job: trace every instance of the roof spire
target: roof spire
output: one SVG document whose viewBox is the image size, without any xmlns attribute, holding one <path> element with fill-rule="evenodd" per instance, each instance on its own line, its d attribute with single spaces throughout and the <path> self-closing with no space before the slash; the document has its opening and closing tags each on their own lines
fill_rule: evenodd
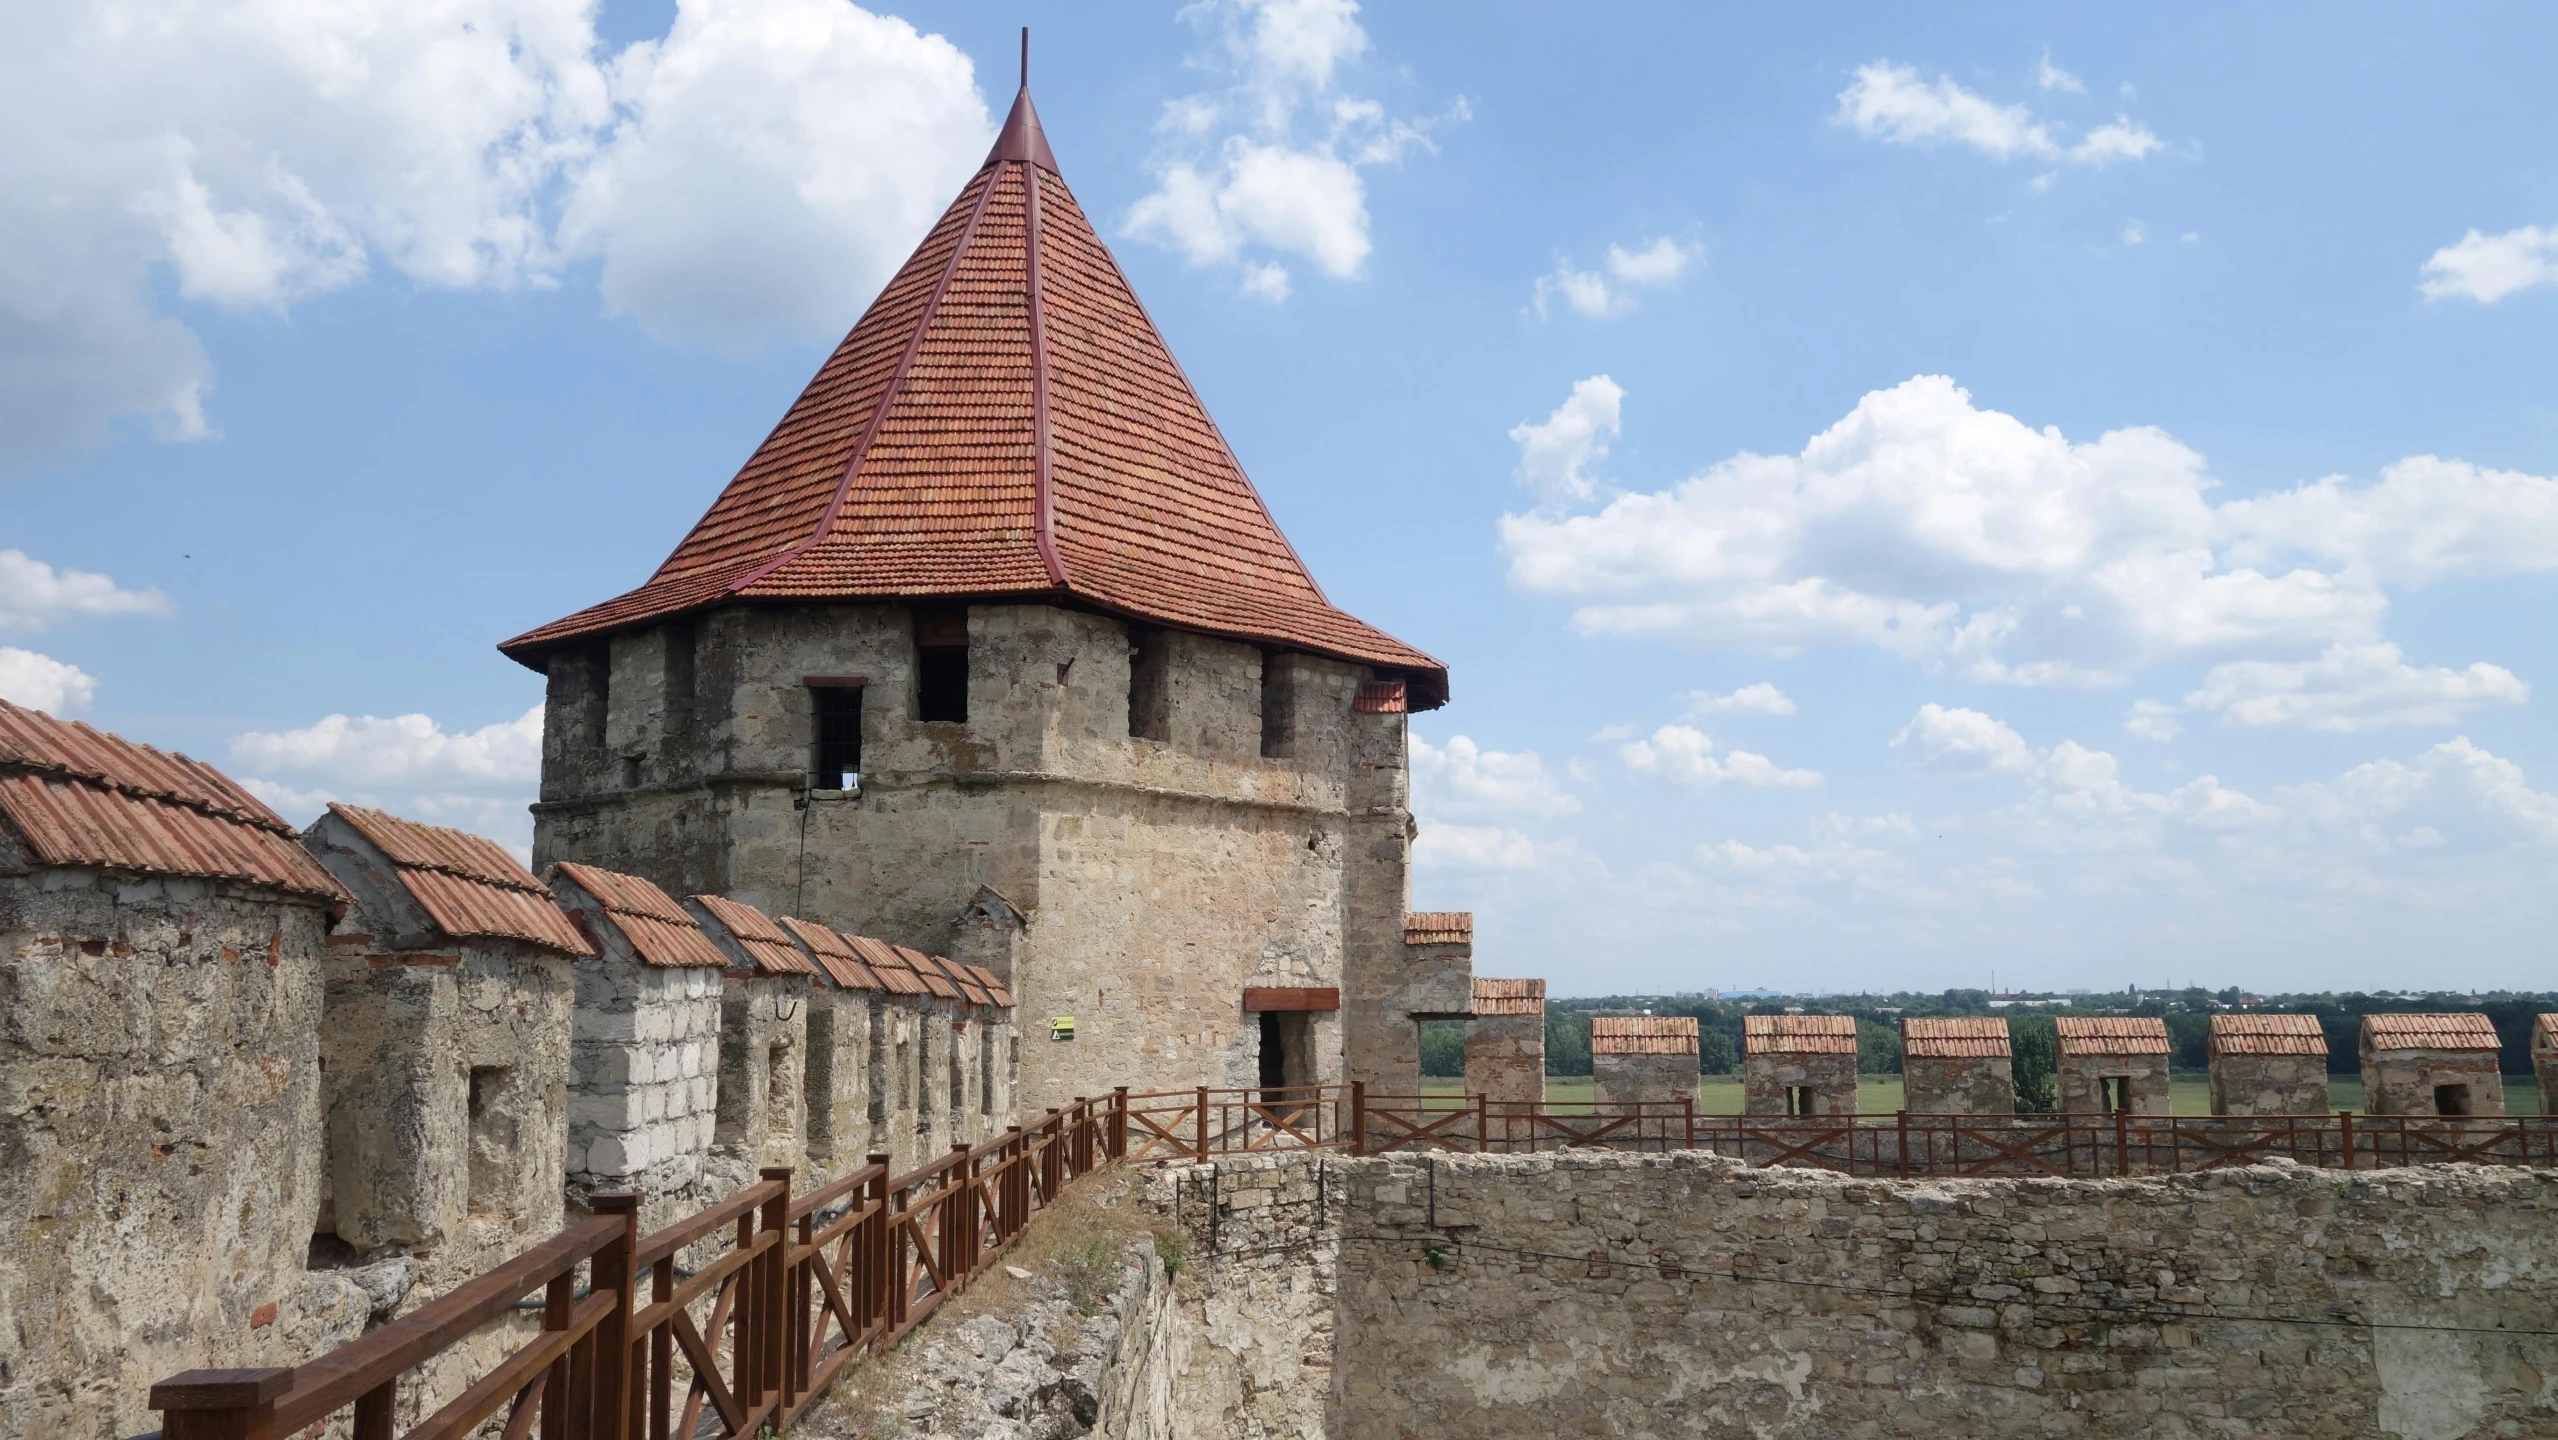
<svg viewBox="0 0 2558 1440">
<path fill-rule="evenodd" d="M 1059 174 L 1057 164 L 1046 140 L 1027 87 L 1029 44 L 1029 28 L 1023 27 L 1021 34 L 1021 86 L 1010 112 L 985 163 L 989 165 L 1009 161 L 1025 162 Z"/>
</svg>

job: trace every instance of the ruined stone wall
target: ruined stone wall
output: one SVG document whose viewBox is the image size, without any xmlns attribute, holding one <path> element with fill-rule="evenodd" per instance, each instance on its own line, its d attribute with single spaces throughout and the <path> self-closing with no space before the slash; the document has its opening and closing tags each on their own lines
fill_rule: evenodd
<svg viewBox="0 0 2558 1440">
<path fill-rule="evenodd" d="M 2545 1341 L 2494 1330 L 2558 1330 L 2558 1174 L 2468 1167 L 2349 1173 L 2276 1166 L 2150 1180 L 1874 1182 L 1803 1170 L 1752 1170 L 1705 1156 L 1571 1156 L 1333 1161 L 1331 1223 L 1341 1240 L 1334 1354 L 1343 1437 L 1585 1435 L 1820 1437 L 2317 1435 L 2430 1437 L 2547 1434 L 2558 1428 Z M 2268 1322 L 2267 1315 L 2469 1328 L 2473 1332 Z M 1243 1248 L 1254 1239 L 1230 1213 L 1222 1241 Z"/>
<path fill-rule="evenodd" d="M 2543 1043 L 2536 1039 L 2532 1054 L 2542 1115 L 2558 1115 L 2558 1047 Z"/>
<path fill-rule="evenodd" d="M 2016 1104 L 2011 1057 L 1915 1057 L 1903 1055 L 1904 1108 L 1913 1114 L 2003 1115 L 2015 1113 Z"/>
<path fill-rule="evenodd" d="M 305 1262 L 320 1204 L 323 1097 L 319 1047 L 326 915 L 315 901 L 282 901 L 267 892 L 188 879 L 129 879 L 77 868 L 0 878 L 0 1438 L 131 1435 L 155 1428 L 143 1401 L 150 1382 L 188 1367 L 289 1363 L 314 1346 L 354 1333 L 370 1309 L 359 1287 L 339 1278 L 306 1276 Z"/>
<path fill-rule="evenodd" d="M 816 987 L 807 1000 L 805 1079 L 805 1152 L 810 1184 L 823 1184 L 862 1166 L 870 1150 L 870 1114 L 873 1014 L 880 1002 L 870 993 Z"/>
<path fill-rule="evenodd" d="M 1464 1079 L 1467 1092 L 1481 1094 L 1495 1102 L 1538 1104 L 1543 1101 L 1545 1072 L 1545 1017 L 1541 1014 L 1477 1016 L 1467 1023 L 1464 1051 Z"/>
<path fill-rule="evenodd" d="M 2172 1113 L 2168 1056 L 2163 1053 L 2151 1055 L 2074 1055 L 2063 1053 L 2054 1062 L 2060 1113 L 2104 1113 L 2103 1080 L 2110 1077 L 2129 1077 L 2132 1114 L 2167 1116 Z"/>
<path fill-rule="evenodd" d="M 1179 663 L 1158 703 L 1165 740 L 1131 737 L 1130 633 L 1112 618 L 1041 606 L 972 607 L 968 722 L 921 722 L 916 714 L 914 620 L 903 605 L 736 608 L 554 658 L 535 859 L 570 858 L 646 876 L 676 894 L 711 893 L 937 953 L 970 954 L 960 919 L 981 884 L 1002 892 L 1031 919 L 996 959 L 1030 1025 L 1074 1015 L 1076 1041 L 1027 1045 L 1013 1099 L 1024 1112 L 1107 1090 L 1136 1060 L 1167 1085 L 1252 1083 L 1255 1042 L 1239 1010 L 1245 985 L 1341 985 L 1347 935 L 1366 925 L 1388 973 L 1398 972 L 1409 817 L 1403 801 L 1402 717 L 1349 713 L 1364 668 L 1284 654 L 1266 676 L 1256 648 L 1192 636 L 1161 637 Z M 807 676 L 863 677 L 864 786 L 859 796 L 806 790 L 814 735 Z M 1338 1022 L 1319 1020 L 1316 1052 L 1339 1056 Z M 1281 733 L 1262 735 L 1265 702 Z M 592 752 L 564 738 L 592 733 Z"/>
<path fill-rule="evenodd" d="M 2213 1115 L 2231 1116 L 2323 1115 L 2328 1111 L 2329 1096 L 2325 1055 L 2266 1055 L 2213 1053 L 2209 1058 L 2209 1085 Z"/>
<path fill-rule="evenodd" d="M 800 1170 L 805 1165 L 807 1032 L 812 986 L 807 978 L 793 975 L 745 976 L 732 972 L 723 975 L 713 1147 L 749 1170 L 778 1165 Z"/>
<path fill-rule="evenodd" d="M 2498 1054 L 2491 1051 L 2374 1050 L 2365 1047 L 2361 1059 L 2365 1109 L 2373 1115 L 2437 1115 L 2437 1087 L 2466 1085 L 2471 1116 L 2501 1116 L 2505 1110 Z"/>
<path fill-rule="evenodd" d="M 1756 1051 L 1744 1058 L 1744 1114 L 1782 1116 L 1789 1113 L 1789 1088 L 1810 1087 L 1813 1091 L 1811 1114 L 1820 1115 L 1853 1115 L 1857 1113 L 1857 1056 L 1853 1053 L 1839 1054 Z"/>
<path fill-rule="evenodd" d="M 1594 1098 L 1602 1103 L 1635 1103 L 1674 1104 L 1696 1096 L 1700 1073 L 1698 1056 L 1692 1053 L 1667 1055 L 1602 1053 L 1593 1055 Z"/>
</svg>

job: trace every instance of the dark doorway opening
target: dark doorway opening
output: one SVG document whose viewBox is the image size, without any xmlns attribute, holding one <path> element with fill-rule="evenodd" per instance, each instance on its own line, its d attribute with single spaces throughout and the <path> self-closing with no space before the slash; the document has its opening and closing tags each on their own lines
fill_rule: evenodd
<svg viewBox="0 0 2558 1440">
<path fill-rule="evenodd" d="M 2101 1106 L 2105 1113 L 2130 1113 L 2133 1109 L 2131 1089 L 2131 1078 L 2127 1076 L 2110 1076 L 2101 1078 Z"/>
<path fill-rule="evenodd" d="M 1260 1031 L 1258 1065 L 1259 1084 L 1265 1089 L 1276 1089 L 1286 1085 L 1285 1043 L 1280 1012 L 1264 1011 L 1259 1016 Z"/>
</svg>

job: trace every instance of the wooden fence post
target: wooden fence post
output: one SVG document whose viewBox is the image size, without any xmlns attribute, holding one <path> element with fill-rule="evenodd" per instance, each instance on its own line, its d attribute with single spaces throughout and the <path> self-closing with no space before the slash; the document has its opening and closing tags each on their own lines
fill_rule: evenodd
<svg viewBox="0 0 2558 1440">
<path fill-rule="evenodd" d="M 2340 1109 L 2338 1113 L 2343 1164 L 2343 1168 L 2350 1171 L 2355 1168 L 2355 1153 L 2354 1112 Z"/>
<path fill-rule="evenodd" d="M 757 1265 L 764 1279 L 758 1299 L 756 1328 L 761 1332 L 755 1345 L 757 1404 L 767 1395 L 779 1397 L 784 1389 L 784 1360 L 789 1313 L 787 1273 L 791 1167 L 765 1167 L 758 1172 L 761 1179 L 778 1183 L 779 1190 L 763 1205 L 760 1228 L 771 1233 L 774 1244 Z"/>
<path fill-rule="evenodd" d="M 1367 1152 L 1366 1100 L 1364 1082 L 1353 1080 L 1351 1088 L 1352 1130 L 1352 1152 L 1354 1156 L 1364 1156 Z"/>
<path fill-rule="evenodd" d="M 619 1234 L 589 1260 L 589 1293 L 612 1292 L 615 1306 L 596 1324 L 596 1380 L 590 1403 L 593 1407 L 592 1434 L 598 1437 L 620 1437 L 630 1433 L 634 1341 L 631 1332 L 635 1296 L 634 1257 L 637 1245 L 640 1198 L 635 1192 L 593 1195 L 589 1208 L 597 1215 L 618 1215 L 622 1222 Z"/>
<path fill-rule="evenodd" d="M 1127 1143 L 1128 1085 L 1115 1086 L 1110 1116 L 1109 1127 L 1106 1133 L 1108 1158 L 1115 1162 L 1125 1159 Z"/>
<path fill-rule="evenodd" d="M 879 1321 L 883 1337 L 892 1326 L 891 1272 L 892 1238 L 889 1209 L 891 1155 L 879 1151 L 867 1154 L 866 1163 L 877 1171 L 868 1187 L 868 1201 L 877 1206 L 877 1212 L 857 1243 L 865 1269 L 861 1318 L 865 1326 Z"/>
<path fill-rule="evenodd" d="M 163 1415 L 163 1433 L 167 1440 L 267 1440 L 274 1401 L 287 1390 L 293 1371 L 281 1368 L 197 1369 L 174 1375 L 152 1386 L 148 1396 L 149 1407 Z"/>
<path fill-rule="evenodd" d="M 1488 1093 L 1477 1092 L 1474 1098 L 1477 1115 L 1477 1153 L 1490 1153 L 1489 1130 Z"/>
<path fill-rule="evenodd" d="M 2127 1175 L 2129 1171 L 2128 1141 L 2129 1137 L 2128 1111 L 2119 1108 L 2114 1111 L 2115 1145 L 2115 1171 L 2118 1176 Z"/>
<path fill-rule="evenodd" d="M 1196 1088 L 1196 1159 L 1203 1163 L 1207 1162 L 1209 1139 L 1209 1092 L 1207 1087 L 1201 1086 Z"/>
</svg>

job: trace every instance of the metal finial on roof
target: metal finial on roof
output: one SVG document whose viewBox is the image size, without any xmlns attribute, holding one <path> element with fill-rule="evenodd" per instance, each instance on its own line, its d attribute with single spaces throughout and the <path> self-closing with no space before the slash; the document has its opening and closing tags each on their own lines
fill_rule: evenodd
<svg viewBox="0 0 2558 1440">
<path fill-rule="evenodd" d="M 1023 26 L 1020 33 L 1020 88 L 1026 91 L 1028 80 L 1029 43 L 1029 27 Z"/>
</svg>

